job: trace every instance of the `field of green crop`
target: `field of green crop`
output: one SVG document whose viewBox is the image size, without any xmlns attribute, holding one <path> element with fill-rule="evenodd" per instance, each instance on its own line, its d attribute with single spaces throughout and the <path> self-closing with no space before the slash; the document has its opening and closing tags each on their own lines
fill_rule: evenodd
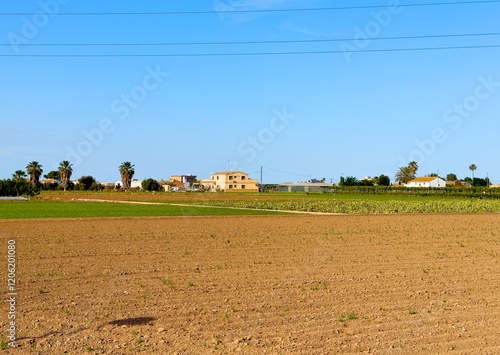
<svg viewBox="0 0 500 355">
<path fill-rule="evenodd" d="M 388 200 L 384 201 L 370 200 L 339 200 L 327 199 L 307 200 L 303 199 L 291 200 L 255 200 L 199 201 L 205 205 L 230 207 L 253 208 L 275 210 L 285 210 L 311 212 L 340 213 L 349 214 L 381 214 L 414 213 L 500 213 L 500 200 L 466 199 L 415 199 L 404 200 Z"/>
<path fill-rule="evenodd" d="M 137 216 L 141 217 L 154 216 L 207 216 L 230 215 L 255 215 L 284 214 L 280 212 L 270 211 L 257 211 L 222 208 L 173 206 L 168 204 L 146 205 L 121 204 L 115 203 L 83 202 L 32 201 L 22 202 L 8 201 L 0 201 L 0 219 L 41 218 L 69 218 L 92 217 L 128 217 Z"/>
</svg>

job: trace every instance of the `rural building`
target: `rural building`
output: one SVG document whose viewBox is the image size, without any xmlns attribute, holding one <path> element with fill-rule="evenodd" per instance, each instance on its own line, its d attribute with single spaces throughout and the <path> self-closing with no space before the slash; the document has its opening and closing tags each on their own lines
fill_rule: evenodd
<svg viewBox="0 0 500 355">
<path fill-rule="evenodd" d="M 40 183 L 45 184 L 47 184 L 45 183 L 50 184 L 54 183 L 58 185 L 62 184 L 61 183 L 59 180 L 51 179 L 43 179 L 39 181 L 41 182 Z"/>
<path fill-rule="evenodd" d="M 445 187 L 446 185 L 446 181 L 438 177 L 419 177 L 405 184 L 406 187 Z"/>
<path fill-rule="evenodd" d="M 196 176 L 191 174 L 187 174 L 189 175 L 173 175 L 171 176 L 170 181 L 178 181 L 182 183 L 183 183 L 183 187 L 189 187 L 189 185 L 195 183 L 196 181 Z"/>
<path fill-rule="evenodd" d="M 131 181 L 130 189 L 137 189 L 142 190 L 142 180 L 139 180 L 135 179 Z M 122 189 L 123 187 L 123 185 L 121 180 L 116 182 L 115 183 L 115 187 L 119 184 Z"/>
<path fill-rule="evenodd" d="M 297 183 L 286 183 L 278 184 L 278 192 L 307 192 L 305 193 L 314 192 L 324 192 L 329 191 L 330 186 L 331 187 L 335 185 L 331 183 L 322 183 L 302 182 Z"/>
<path fill-rule="evenodd" d="M 452 186 L 459 187 L 471 187 L 471 184 L 467 182 L 458 180 L 454 181 L 447 181 L 446 184 L 447 187 L 454 187 Z"/>
<path fill-rule="evenodd" d="M 186 183 L 181 181 L 180 179 L 172 179 L 168 180 L 163 180 L 159 181 L 159 184 L 163 186 L 164 191 L 178 191 L 186 187 Z"/>
<path fill-rule="evenodd" d="M 239 171 L 231 171 L 227 172 L 220 172 L 211 174 L 210 179 L 200 180 L 200 185 L 207 189 L 211 191 L 232 192 L 259 192 L 258 180 L 253 179 L 249 179 L 249 175 L 243 172 Z"/>
</svg>

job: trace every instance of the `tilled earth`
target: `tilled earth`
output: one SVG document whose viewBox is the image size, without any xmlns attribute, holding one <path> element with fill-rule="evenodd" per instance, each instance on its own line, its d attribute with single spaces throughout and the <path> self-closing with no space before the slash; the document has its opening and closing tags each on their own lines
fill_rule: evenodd
<svg viewBox="0 0 500 355">
<path fill-rule="evenodd" d="M 500 215 L 392 215 L 388 216 L 263 216 L 53 219 L 41 220 L 0 220 L 0 239 L 6 256 L 8 239 L 16 240 L 17 250 L 17 348 L 5 352 L 33 354 L 127 354 L 135 352 L 196 354 L 201 353 L 295 353 L 312 354 L 360 352 L 379 354 L 406 353 L 500 353 Z M 6 340 L 8 303 L 2 302 L 1 335 Z M 5 271 L 3 293 L 7 300 L 7 275 Z M 7 261 L 4 257 L 2 269 L 7 270 Z"/>
</svg>

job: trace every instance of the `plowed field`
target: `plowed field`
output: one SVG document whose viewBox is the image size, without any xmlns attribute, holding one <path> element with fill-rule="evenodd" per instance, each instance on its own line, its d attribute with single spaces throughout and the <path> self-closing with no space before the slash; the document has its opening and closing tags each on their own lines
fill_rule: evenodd
<svg viewBox="0 0 500 355">
<path fill-rule="evenodd" d="M 486 215 L 290 216 L 170 217 L 19 220 L 0 220 L 1 244 L 7 254 L 7 239 L 15 240 L 17 248 L 17 348 L 8 353 L 54 354 L 71 353 L 126 354 L 138 351 L 148 353 L 295 353 L 312 354 L 359 352 L 379 354 L 424 352 L 429 353 L 500 353 L 500 215 Z M 8 304 L 2 301 L 1 330 L 6 335 Z M 2 287 L 6 299 L 7 279 Z M 8 269 L 5 257 L 2 268 Z"/>
</svg>

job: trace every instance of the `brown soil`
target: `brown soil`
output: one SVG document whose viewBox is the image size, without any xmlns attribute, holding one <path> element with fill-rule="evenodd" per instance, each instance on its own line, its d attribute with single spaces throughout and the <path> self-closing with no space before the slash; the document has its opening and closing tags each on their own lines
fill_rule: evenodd
<svg viewBox="0 0 500 355">
<path fill-rule="evenodd" d="M 367 352 L 379 354 L 420 352 L 431 353 L 498 353 L 500 346 L 500 300 L 499 243 L 500 219 L 498 215 L 400 215 L 394 216 L 318 216 L 107 218 L 44 220 L 0 220 L 0 236 L 5 255 L 9 238 L 17 241 L 17 304 L 18 348 L 6 352 L 39 354 L 86 353 L 127 354 L 137 350 L 149 353 L 305 353 Z M 7 303 L 2 301 L 1 334 L 7 329 Z M 7 282 L 4 276 L 4 300 L 7 292 Z M 1 268 L 7 269 L 5 257 Z"/>
</svg>

